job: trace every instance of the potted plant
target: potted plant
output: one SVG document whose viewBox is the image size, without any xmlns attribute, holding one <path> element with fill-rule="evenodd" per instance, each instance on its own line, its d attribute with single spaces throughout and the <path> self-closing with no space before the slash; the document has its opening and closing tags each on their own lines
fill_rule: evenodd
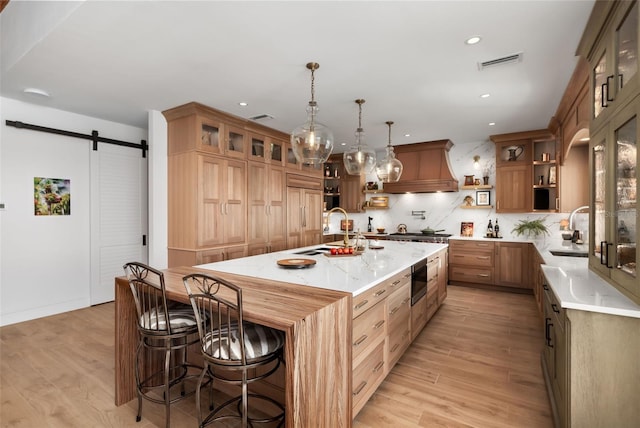
<svg viewBox="0 0 640 428">
<path fill-rule="evenodd" d="M 543 218 L 531 220 L 519 220 L 519 223 L 516 224 L 512 231 L 516 233 L 517 236 L 523 235 L 523 234 L 529 237 L 537 238 L 545 235 L 549 235 L 549 231 L 547 227 L 544 222 L 547 219 L 544 216 Z"/>
</svg>

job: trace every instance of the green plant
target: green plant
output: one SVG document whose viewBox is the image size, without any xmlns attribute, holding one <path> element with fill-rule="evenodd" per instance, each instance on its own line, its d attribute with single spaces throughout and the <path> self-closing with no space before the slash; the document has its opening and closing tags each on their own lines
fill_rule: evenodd
<svg viewBox="0 0 640 428">
<path fill-rule="evenodd" d="M 541 235 L 549 235 L 549 231 L 547 227 L 544 223 L 546 217 L 538 219 L 532 220 L 521 220 L 517 223 L 512 231 L 516 233 L 519 236 L 525 234 L 529 236 L 539 237 Z"/>
</svg>

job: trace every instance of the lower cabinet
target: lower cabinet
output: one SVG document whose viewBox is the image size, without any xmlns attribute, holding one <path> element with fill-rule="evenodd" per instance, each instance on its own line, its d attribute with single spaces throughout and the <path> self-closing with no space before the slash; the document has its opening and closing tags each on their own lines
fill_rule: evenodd
<svg viewBox="0 0 640 428">
<path fill-rule="evenodd" d="M 192 266 L 240 258 L 248 256 L 248 249 L 247 245 L 236 245 L 196 251 L 173 249 L 169 249 L 168 254 L 168 262 L 169 266 Z"/>
<path fill-rule="evenodd" d="M 566 308 L 562 308 L 551 287 L 543 283 L 544 301 L 543 305 L 545 342 L 541 360 L 545 381 L 552 406 L 555 427 L 561 428 L 602 427 L 638 427 L 640 420 L 640 408 L 637 404 L 640 393 L 640 334 L 640 318 L 635 318 Z"/>
<path fill-rule="evenodd" d="M 528 289 L 532 288 L 530 269 L 530 260 L 531 244 L 524 242 L 497 242 L 485 240 L 449 240 L 449 282 L 454 283 L 492 285 Z"/>
</svg>

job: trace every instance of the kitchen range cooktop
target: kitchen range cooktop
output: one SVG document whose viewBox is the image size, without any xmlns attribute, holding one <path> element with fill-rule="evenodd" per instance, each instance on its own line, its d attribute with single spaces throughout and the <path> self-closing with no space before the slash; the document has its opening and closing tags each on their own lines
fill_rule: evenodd
<svg viewBox="0 0 640 428">
<path fill-rule="evenodd" d="M 452 236 L 452 234 L 440 233 L 429 234 L 425 234 L 421 232 L 415 232 L 399 233 L 395 232 L 397 233 L 390 233 L 390 235 L 397 236 L 412 236 L 433 237 L 448 237 Z"/>
</svg>

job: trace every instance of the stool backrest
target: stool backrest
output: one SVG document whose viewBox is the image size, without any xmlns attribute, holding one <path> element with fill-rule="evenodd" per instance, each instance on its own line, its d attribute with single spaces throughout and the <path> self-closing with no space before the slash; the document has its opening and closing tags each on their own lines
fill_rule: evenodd
<svg viewBox="0 0 640 428">
<path fill-rule="evenodd" d="M 136 262 L 124 264 L 123 268 L 128 279 L 135 303 L 138 317 L 137 321 L 138 329 L 147 334 L 156 334 L 161 335 L 172 334 L 166 296 L 164 276 L 162 272 L 142 263 Z"/>
<path fill-rule="evenodd" d="M 242 290 L 237 286 L 223 279 L 208 274 L 192 274 L 184 277 L 183 281 L 195 313 L 199 331 L 201 346 L 204 357 L 213 360 L 218 364 L 235 365 L 246 365 L 245 336 L 242 311 Z"/>
</svg>

